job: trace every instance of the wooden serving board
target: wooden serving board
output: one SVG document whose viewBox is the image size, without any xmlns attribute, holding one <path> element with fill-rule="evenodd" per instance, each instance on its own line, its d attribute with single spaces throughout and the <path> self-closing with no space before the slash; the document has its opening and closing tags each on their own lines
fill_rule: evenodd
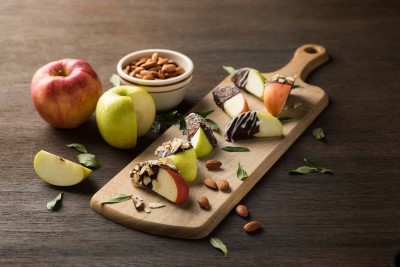
<svg viewBox="0 0 400 267">
<path fill-rule="evenodd" d="M 293 90 L 287 101 L 286 108 L 281 115 L 293 118 L 283 123 L 284 137 L 280 138 L 257 138 L 231 143 L 224 140 L 223 135 L 226 125 L 231 118 L 215 105 L 211 92 L 195 105 L 191 111 L 203 111 L 216 110 L 208 117 L 219 125 L 221 131 L 215 135 L 219 144 L 208 157 L 198 161 L 198 173 L 196 181 L 190 184 L 190 194 L 189 199 L 184 205 L 177 205 L 150 191 L 133 187 L 130 180 L 129 174 L 134 165 L 138 162 L 156 158 L 154 154 L 155 149 L 163 143 L 176 137 L 184 138 L 179 130 L 174 126 L 170 128 L 145 150 L 114 177 L 92 197 L 90 204 L 92 209 L 103 216 L 113 221 L 134 229 L 163 236 L 192 239 L 202 238 L 208 235 L 266 173 L 280 157 L 311 123 L 322 111 L 328 105 L 328 97 L 322 89 L 305 83 L 305 79 L 310 72 L 327 61 L 329 57 L 324 47 L 313 44 L 308 44 L 298 48 L 290 62 L 279 70 L 269 73 L 263 73 L 268 79 L 277 73 L 289 76 L 297 75 L 296 84 L 303 87 Z M 102 205 L 98 203 L 117 194 L 123 194 L 141 197 L 146 204 L 153 202 L 166 203 L 165 207 L 151 210 L 151 213 L 135 210 L 132 201 Z M 214 191 L 208 188 L 203 184 L 203 180 L 209 177 L 217 179 L 226 179 L 230 184 L 230 192 Z M 250 109 L 264 111 L 265 109 L 262 101 L 249 94 L 245 93 Z M 218 159 L 223 163 L 222 168 L 216 171 L 210 171 L 205 168 L 206 159 Z M 196 201 L 199 195 L 206 195 L 210 201 L 211 209 L 207 211 L 201 209 Z M 250 152 L 226 152 L 221 149 L 226 146 L 241 146 L 250 148 Z M 238 179 L 236 174 L 239 162 L 244 170 L 250 175 L 243 181 Z M 230 75 L 217 86 L 232 85 Z"/>
</svg>

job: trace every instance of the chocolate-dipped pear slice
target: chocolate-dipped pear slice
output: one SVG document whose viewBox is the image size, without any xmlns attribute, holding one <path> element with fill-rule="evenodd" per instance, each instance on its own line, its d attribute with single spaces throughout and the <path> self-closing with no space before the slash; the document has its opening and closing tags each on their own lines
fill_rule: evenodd
<svg viewBox="0 0 400 267">
<path fill-rule="evenodd" d="M 258 70 L 246 67 L 236 70 L 233 74 L 231 80 L 238 88 L 243 89 L 244 89 L 250 93 L 261 99 L 263 99 L 264 93 L 264 88 L 267 81 L 267 80 Z"/>
<path fill-rule="evenodd" d="M 265 112 L 254 111 L 250 111 L 238 115 L 229 122 L 226 127 L 224 136 L 226 141 L 233 142 L 240 140 L 248 139 L 254 137 L 277 137 L 282 136 L 283 131 L 283 127 L 279 119 Z"/>
<path fill-rule="evenodd" d="M 195 113 L 191 113 L 185 117 L 186 130 L 185 132 L 188 138 L 195 150 L 197 158 L 201 158 L 205 157 L 210 154 L 213 149 L 217 144 L 217 141 L 215 137 L 211 128 L 205 119 L 199 115 Z"/>
</svg>

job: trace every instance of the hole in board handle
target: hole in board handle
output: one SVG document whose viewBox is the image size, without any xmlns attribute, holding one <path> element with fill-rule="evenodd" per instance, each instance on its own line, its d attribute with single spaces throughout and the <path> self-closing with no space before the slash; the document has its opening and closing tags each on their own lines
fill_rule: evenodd
<svg viewBox="0 0 400 267">
<path fill-rule="evenodd" d="M 310 54 L 314 54 L 318 52 L 318 50 L 314 47 L 308 46 L 310 47 L 305 47 L 304 50 L 305 52 Z"/>
</svg>

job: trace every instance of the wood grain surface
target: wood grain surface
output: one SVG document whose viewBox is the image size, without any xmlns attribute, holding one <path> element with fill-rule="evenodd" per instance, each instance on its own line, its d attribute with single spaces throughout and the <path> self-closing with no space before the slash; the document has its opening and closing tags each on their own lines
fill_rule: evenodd
<svg viewBox="0 0 400 267">
<path fill-rule="evenodd" d="M 0 49 L 1 59 L 0 78 L 0 266 L 227 266 L 388 266 L 392 258 L 400 249 L 400 158 L 399 135 L 400 99 L 398 78 L 400 74 L 400 3 L 396 0 L 357 0 L 295 1 L 281 0 L 181 1 L 177 0 L 159 1 L 96 1 L 2 0 L 0 6 Z M 331 57 L 329 62 L 309 75 L 305 82 L 325 89 L 330 99 L 329 105 L 240 202 L 250 208 L 251 220 L 262 221 L 262 231 L 249 235 L 241 229 L 247 221 L 231 211 L 207 237 L 196 240 L 175 239 L 135 231 L 100 216 L 90 208 L 89 202 L 93 195 L 159 137 L 148 133 L 134 150 L 119 150 L 110 147 L 102 140 L 93 117 L 85 124 L 74 130 L 56 130 L 47 125 L 35 111 L 30 98 L 30 82 L 35 71 L 48 62 L 62 58 L 78 58 L 89 62 L 100 76 L 105 91 L 110 88 L 109 76 L 116 71 L 117 61 L 124 55 L 136 50 L 157 47 L 176 50 L 188 55 L 194 62 L 195 70 L 189 93 L 179 107 L 180 112 L 187 112 L 227 75 L 221 65 L 230 65 L 236 68 L 248 66 L 267 72 L 277 70 L 290 60 L 295 49 L 304 43 L 316 43 L 326 47 Z M 82 184 L 67 188 L 49 186 L 37 178 L 32 167 L 33 158 L 40 148 L 72 160 L 77 153 L 64 145 L 74 142 L 81 143 L 98 156 L 101 166 Z M 303 157 L 315 161 L 333 170 L 334 174 L 289 175 L 287 171 L 303 164 Z M 62 206 L 58 212 L 48 212 L 45 204 L 61 192 L 65 194 Z M 219 237 L 228 247 L 228 258 L 209 244 L 209 237 Z M 316 140 L 310 132 L 315 127 L 323 128 L 327 137 L 326 143 Z"/>
<path fill-rule="evenodd" d="M 215 111 L 208 117 L 217 123 L 221 129 L 214 133 L 218 143 L 211 154 L 204 158 L 198 160 L 197 180 L 189 184 L 190 192 L 188 201 L 183 205 L 175 205 L 156 194 L 146 190 L 136 188 L 131 185 L 129 174 L 136 164 L 148 160 L 155 159 L 154 152 L 161 144 L 175 138 L 185 138 L 177 127 L 173 126 L 165 132 L 123 169 L 92 197 L 91 202 L 92 209 L 107 218 L 123 225 L 142 231 L 170 237 L 194 239 L 206 237 L 243 198 L 256 184 L 291 145 L 328 105 L 328 96 L 322 89 L 308 84 L 303 81 L 310 72 L 328 60 L 329 56 L 325 48 L 314 44 L 306 44 L 297 49 L 291 61 L 278 71 L 262 74 L 269 80 L 276 74 L 287 76 L 298 76 L 296 83 L 300 88 L 292 91 L 290 96 L 286 103 L 286 108 L 280 116 L 292 118 L 289 122 L 284 123 L 282 138 L 254 138 L 233 143 L 224 140 L 225 127 L 231 119 L 225 112 L 217 107 L 210 92 L 193 107 L 189 112 L 198 112 Z M 101 201 L 122 193 L 126 195 L 139 196 L 143 199 L 146 206 L 150 203 L 161 203 L 166 204 L 165 208 L 154 210 L 150 214 L 136 210 L 132 201 L 110 205 L 102 205 Z M 212 177 L 217 180 L 226 179 L 229 183 L 229 192 L 211 190 L 204 185 L 204 179 Z M 243 91 L 251 110 L 265 111 L 264 103 L 259 99 Z M 223 167 L 216 171 L 210 171 L 204 166 L 207 159 L 217 159 L 223 162 Z M 245 147 L 249 149 L 250 153 L 226 153 L 221 148 L 232 145 Z M 198 196 L 205 196 L 209 199 L 211 207 L 209 211 L 202 210 L 197 203 Z M 250 176 L 242 181 L 237 178 L 236 174 L 239 162 Z M 230 75 L 215 87 L 233 86 Z"/>
</svg>

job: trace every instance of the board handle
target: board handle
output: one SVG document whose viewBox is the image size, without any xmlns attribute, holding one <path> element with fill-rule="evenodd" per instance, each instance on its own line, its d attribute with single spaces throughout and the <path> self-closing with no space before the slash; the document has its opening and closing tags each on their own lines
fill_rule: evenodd
<svg viewBox="0 0 400 267">
<path fill-rule="evenodd" d="M 299 47 L 295 52 L 293 57 L 290 62 L 279 71 L 280 73 L 290 76 L 297 75 L 303 82 L 311 72 L 318 67 L 325 63 L 329 60 L 329 56 L 326 51 L 326 50 L 323 46 L 315 44 L 306 44 Z"/>
</svg>

